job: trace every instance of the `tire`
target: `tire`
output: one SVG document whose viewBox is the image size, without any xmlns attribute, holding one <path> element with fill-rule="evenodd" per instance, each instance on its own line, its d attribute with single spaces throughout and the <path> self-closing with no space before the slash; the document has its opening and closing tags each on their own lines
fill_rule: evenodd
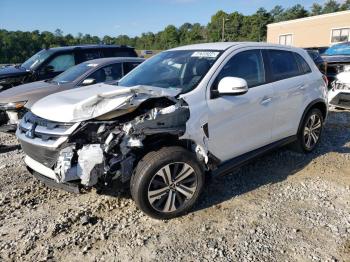
<svg viewBox="0 0 350 262">
<path fill-rule="evenodd" d="M 144 156 L 139 162 L 131 179 L 130 189 L 132 197 L 138 208 L 146 214 L 156 219 L 169 219 L 180 216 L 188 212 L 197 200 L 203 188 L 205 178 L 205 174 L 197 160 L 195 155 L 182 147 L 166 147 L 157 151 L 153 151 Z"/>
<path fill-rule="evenodd" d="M 296 151 L 302 153 L 309 153 L 313 151 L 317 146 L 319 144 L 323 129 L 324 123 L 324 119 L 321 111 L 316 108 L 312 108 L 306 115 L 302 123 L 299 131 L 297 135 L 297 141 L 291 147 Z"/>
</svg>

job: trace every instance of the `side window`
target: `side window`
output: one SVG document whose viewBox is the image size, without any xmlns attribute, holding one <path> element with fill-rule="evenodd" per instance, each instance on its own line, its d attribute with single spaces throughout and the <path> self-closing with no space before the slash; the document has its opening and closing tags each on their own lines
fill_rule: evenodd
<svg viewBox="0 0 350 262">
<path fill-rule="evenodd" d="M 123 62 L 124 71 L 124 75 L 126 75 L 128 73 L 140 64 L 139 62 L 125 62 L 124 64 Z"/>
<path fill-rule="evenodd" d="M 86 78 L 92 78 L 96 80 L 96 83 L 107 82 L 111 81 L 118 80 L 122 77 L 122 64 L 120 63 L 116 63 L 118 64 L 109 65 L 102 68 L 93 73 L 89 76 Z"/>
<path fill-rule="evenodd" d="M 100 51 L 97 49 L 92 49 L 90 50 L 84 50 L 80 51 L 82 52 L 82 57 L 83 61 L 86 61 L 100 58 L 101 56 Z"/>
<path fill-rule="evenodd" d="M 75 65 L 75 61 L 74 54 L 70 53 L 71 54 L 62 54 L 57 56 L 51 60 L 48 64 L 48 66 L 52 66 L 53 68 L 53 72 L 62 72 L 71 67 Z"/>
<path fill-rule="evenodd" d="M 256 86 L 261 85 L 265 83 L 265 73 L 261 51 L 259 50 L 251 50 L 247 51 L 244 51 L 233 56 L 227 63 L 223 68 L 219 74 L 217 80 L 216 78 L 216 83 L 219 83 L 220 80 L 225 77 L 237 77 L 242 78 L 246 80 L 249 88 Z"/>
<path fill-rule="evenodd" d="M 293 53 L 289 51 L 279 50 L 269 50 L 269 55 L 271 66 L 271 71 L 273 80 L 276 81 L 296 76 L 300 74 L 297 62 Z"/>
<path fill-rule="evenodd" d="M 298 64 L 301 72 L 299 73 L 302 74 L 306 74 L 311 72 L 311 68 L 310 67 L 303 57 L 300 55 L 296 53 L 294 53 Z"/>
</svg>

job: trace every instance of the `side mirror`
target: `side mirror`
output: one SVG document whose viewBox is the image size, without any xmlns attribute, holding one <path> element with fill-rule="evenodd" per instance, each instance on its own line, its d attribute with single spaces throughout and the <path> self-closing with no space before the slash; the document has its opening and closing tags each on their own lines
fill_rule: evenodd
<svg viewBox="0 0 350 262">
<path fill-rule="evenodd" d="M 96 83 L 96 79 L 90 78 L 88 78 L 84 80 L 83 81 L 81 85 L 83 86 L 92 85 L 90 84 L 95 84 Z"/>
<path fill-rule="evenodd" d="M 221 79 L 218 85 L 218 94 L 221 95 L 240 95 L 244 94 L 248 92 L 248 85 L 245 79 L 234 77 L 223 77 L 225 78 Z"/>
</svg>

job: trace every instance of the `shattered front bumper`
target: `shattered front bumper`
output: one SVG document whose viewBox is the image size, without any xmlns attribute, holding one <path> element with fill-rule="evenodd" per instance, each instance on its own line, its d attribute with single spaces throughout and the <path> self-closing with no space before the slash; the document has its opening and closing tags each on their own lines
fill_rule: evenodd
<svg viewBox="0 0 350 262">
<path fill-rule="evenodd" d="M 34 171 L 49 179 L 51 179 L 57 183 L 66 182 L 61 180 L 60 176 L 55 172 L 54 167 L 56 164 L 62 149 L 65 148 L 69 137 L 78 127 L 80 123 L 72 124 L 55 123 L 36 117 L 30 113 L 29 115 L 21 120 L 16 131 L 16 135 L 26 156 L 24 161 L 31 171 Z"/>
<path fill-rule="evenodd" d="M 337 90 L 335 91 L 330 91 L 329 94 L 329 104 L 336 107 L 350 110 L 350 90 L 348 91 Z"/>
<path fill-rule="evenodd" d="M 350 109 L 350 85 L 348 84 L 344 84 L 339 81 L 335 81 L 337 82 L 334 82 L 331 90 L 329 90 L 328 95 L 328 100 L 330 105 L 340 108 L 346 109 Z"/>
<path fill-rule="evenodd" d="M 47 187 L 55 189 L 61 189 L 65 191 L 78 194 L 80 191 L 81 186 L 79 184 L 75 183 L 68 182 L 62 183 L 57 183 L 56 180 L 49 177 L 48 174 L 44 175 L 41 173 L 31 168 L 31 166 L 33 166 L 40 167 L 40 163 L 36 161 L 26 157 L 25 162 L 26 162 L 28 171 L 36 178 L 47 186 Z M 41 171 L 45 172 L 45 169 Z M 45 166 L 42 167 L 46 168 Z"/>
</svg>

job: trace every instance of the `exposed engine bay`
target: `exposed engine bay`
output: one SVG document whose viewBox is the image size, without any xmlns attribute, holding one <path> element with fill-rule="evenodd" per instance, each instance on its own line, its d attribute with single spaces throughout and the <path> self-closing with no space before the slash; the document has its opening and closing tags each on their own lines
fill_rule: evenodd
<svg viewBox="0 0 350 262">
<path fill-rule="evenodd" d="M 60 183 L 76 181 L 82 185 L 90 187 L 95 185 L 102 180 L 106 185 L 112 180 L 120 179 L 124 183 L 130 180 L 135 165 L 146 153 L 159 147 L 177 141 L 180 136 L 184 134 L 186 127 L 186 123 L 190 116 L 189 106 L 182 100 L 166 97 L 149 98 L 131 112 L 125 111 L 125 114 L 111 118 L 112 112 L 91 120 L 83 121 L 79 123 L 59 123 L 40 118 L 30 112 L 25 115 L 18 128 L 17 135 L 27 156 L 26 161 L 27 165 L 35 170 L 35 164 L 44 166 L 38 171 Z"/>
</svg>

